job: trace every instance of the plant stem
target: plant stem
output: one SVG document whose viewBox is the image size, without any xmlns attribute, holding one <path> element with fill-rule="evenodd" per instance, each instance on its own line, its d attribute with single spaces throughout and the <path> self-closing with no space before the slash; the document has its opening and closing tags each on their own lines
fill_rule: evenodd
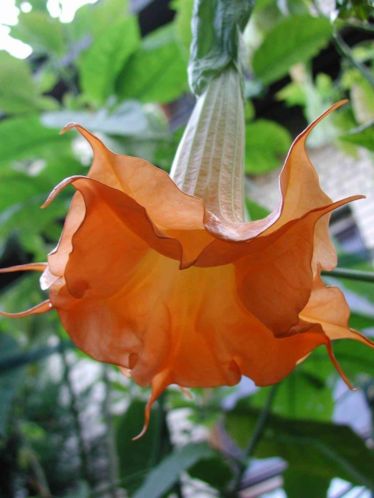
<svg viewBox="0 0 374 498">
<path fill-rule="evenodd" d="M 109 367 L 106 365 L 103 366 L 103 380 L 105 387 L 105 394 L 103 404 L 103 410 L 106 427 L 106 437 L 108 456 L 108 461 L 109 491 L 111 498 L 118 498 L 116 483 L 118 480 L 118 459 L 115 444 L 113 422 L 112 415 L 110 410 L 111 394 L 111 388 L 109 374 Z"/>
<path fill-rule="evenodd" d="M 368 68 L 354 57 L 351 49 L 348 44 L 344 41 L 340 34 L 336 31 L 333 35 L 333 41 L 337 50 L 339 54 L 347 60 L 352 66 L 356 68 L 367 81 L 374 87 L 374 76 Z"/>
<path fill-rule="evenodd" d="M 65 350 L 63 348 L 61 351 L 61 357 L 63 364 L 64 368 L 63 377 L 69 394 L 70 400 L 70 408 L 73 421 L 75 427 L 75 431 L 77 440 L 78 448 L 80 458 L 81 470 L 82 477 L 89 483 L 90 481 L 90 475 L 88 463 L 88 459 L 84 441 L 82 427 L 79 416 L 78 402 L 70 377 L 70 367 Z"/>
<path fill-rule="evenodd" d="M 247 447 L 244 452 L 243 458 L 240 464 L 236 478 L 233 483 L 230 491 L 227 497 L 236 497 L 240 488 L 243 477 L 248 467 L 248 462 L 253 455 L 264 433 L 274 400 L 280 384 L 275 384 L 270 389 L 266 401 L 258 418 L 251 438 Z"/>
<path fill-rule="evenodd" d="M 357 270 L 348 269 L 344 268 L 337 268 L 331 271 L 323 271 L 322 274 L 323 276 L 327 276 L 358 281 L 374 283 L 374 272 L 369 272 Z"/>
</svg>

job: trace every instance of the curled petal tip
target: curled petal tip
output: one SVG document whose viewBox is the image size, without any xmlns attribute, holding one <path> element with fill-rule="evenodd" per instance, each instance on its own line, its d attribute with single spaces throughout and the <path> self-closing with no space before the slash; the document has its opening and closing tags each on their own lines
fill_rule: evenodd
<svg viewBox="0 0 374 498">
<path fill-rule="evenodd" d="M 148 427 L 148 423 L 149 422 L 145 423 L 140 433 L 132 438 L 132 441 L 134 441 L 138 440 L 143 437 L 146 432 L 147 432 Z"/>
<path fill-rule="evenodd" d="M 79 126 L 79 124 L 75 122 L 69 122 L 61 129 L 60 134 L 61 135 L 62 135 L 74 128 L 80 127 Z"/>
<path fill-rule="evenodd" d="M 350 390 L 355 391 L 357 390 L 350 381 L 341 367 L 336 358 L 332 348 L 331 341 L 328 339 L 326 346 L 330 359 L 341 378 Z"/>
<path fill-rule="evenodd" d="M 65 187 L 71 184 L 75 181 L 85 177 L 81 175 L 76 175 L 64 179 L 52 189 L 52 190 L 45 201 L 41 206 L 42 210 L 43 209 L 49 206 L 49 205 Z"/>
<path fill-rule="evenodd" d="M 46 300 L 31 308 L 27 310 L 19 312 L 13 313 L 6 312 L 2 311 L 0 311 L 0 316 L 3 316 L 9 318 L 22 318 L 33 315 L 39 314 L 43 314 L 51 310 L 52 310 L 53 306 L 51 302 L 48 300 Z"/>
</svg>

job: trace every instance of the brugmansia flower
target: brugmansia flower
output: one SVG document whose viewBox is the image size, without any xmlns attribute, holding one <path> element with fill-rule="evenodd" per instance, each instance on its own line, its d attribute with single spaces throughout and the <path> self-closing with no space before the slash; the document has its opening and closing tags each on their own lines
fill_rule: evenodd
<svg viewBox="0 0 374 498">
<path fill-rule="evenodd" d="M 79 125 L 71 124 L 65 129 L 76 128 L 93 148 L 94 160 L 88 175 L 66 178 L 51 192 L 45 207 L 69 184 L 76 189 L 58 246 L 49 256 L 48 263 L 9 268 L 1 271 L 42 270 L 41 286 L 50 293 L 48 299 L 30 310 L 12 315 L 19 317 L 56 309 L 64 327 L 78 347 L 97 360 L 118 365 L 141 386 L 151 385 L 152 391 L 146 410 L 146 429 L 152 404 L 170 383 L 185 387 L 207 387 L 236 384 L 244 374 L 261 386 L 279 382 L 316 348 L 323 345 L 340 374 L 345 378 L 333 355 L 331 340 L 347 338 L 374 345 L 348 326 L 349 311 L 343 295 L 337 288 L 326 286 L 320 278 L 321 271 L 336 267 L 336 254 L 328 234 L 329 213 L 359 196 L 333 202 L 320 188 L 317 175 L 306 153 L 305 142 L 310 132 L 322 118 L 342 104 L 335 104 L 297 137 L 290 149 L 280 176 L 281 201 L 277 210 L 260 221 L 245 221 L 243 191 L 243 109 L 238 78 L 234 71 L 228 71 L 210 85 L 197 104 L 179 148 L 170 176 L 143 159 L 114 154 L 95 136 Z"/>
</svg>

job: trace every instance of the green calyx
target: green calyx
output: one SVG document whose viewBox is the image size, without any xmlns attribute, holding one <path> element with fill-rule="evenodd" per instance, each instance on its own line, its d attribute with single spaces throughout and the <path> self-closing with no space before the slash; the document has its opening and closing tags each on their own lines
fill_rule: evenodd
<svg viewBox="0 0 374 498">
<path fill-rule="evenodd" d="M 255 0 L 195 0 L 192 21 L 192 38 L 190 60 L 188 70 L 190 87 L 194 94 L 198 96 L 202 94 L 210 81 L 220 75 L 223 71 L 231 66 L 239 70 L 240 35 L 247 23 L 254 6 Z"/>
</svg>

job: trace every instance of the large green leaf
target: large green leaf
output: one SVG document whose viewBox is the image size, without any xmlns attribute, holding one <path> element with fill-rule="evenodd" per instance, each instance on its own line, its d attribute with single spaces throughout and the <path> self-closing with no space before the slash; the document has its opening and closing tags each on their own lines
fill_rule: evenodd
<svg viewBox="0 0 374 498">
<path fill-rule="evenodd" d="M 361 126 L 351 131 L 349 133 L 339 137 L 343 141 L 351 143 L 358 146 L 364 147 L 371 151 L 374 151 L 374 122 Z"/>
<path fill-rule="evenodd" d="M 0 51 L 0 110 L 6 113 L 23 113 L 37 110 L 42 107 L 43 102 L 39 94 L 37 87 L 32 78 L 30 68 L 26 61 L 20 60 L 13 57 L 4 51 Z"/>
<path fill-rule="evenodd" d="M 18 22 L 11 30 L 11 35 L 16 38 L 30 45 L 37 52 L 45 54 L 53 54 L 59 57 L 63 56 L 66 51 L 66 45 L 64 37 L 63 26 L 59 21 L 50 17 L 47 12 L 37 11 L 34 10 L 29 13 L 22 13 L 19 15 Z"/>
<path fill-rule="evenodd" d="M 161 429 L 160 425 L 161 421 L 157 409 L 153 409 L 149 426 L 145 435 L 135 442 L 131 439 L 140 432 L 142 423 L 144 419 L 145 402 L 135 399 L 131 403 L 124 414 L 116 420 L 116 439 L 118 459 L 119 475 L 121 479 L 122 486 L 129 491 L 133 491 L 140 486 L 147 474 L 147 473 L 162 455 L 159 438 Z"/>
<path fill-rule="evenodd" d="M 283 476 L 284 478 L 284 482 L 283 486 L 286 492 L 288 498 L 326 498 L 331 479 L 324 477 L 316 477 L 315 475 L 311 475 L 307 472 L 302 472 L 286 469 Z"/>
<path fill-rule="evenodd" d="M 137 51 L 132 55 L 119 76 L 117 83 L 117 93 L 122 98 L 134 98 L 146 102 L 154 102 L 165 103 L 173 100 L 182 94 L 187 88 L 186 59 L 182 49 L 177 42 L 175 26 L 171 25 L 159 29 L 146 37 Z"/>
<path fill-rule="evenodd" d="M 175 451 L 168 456 L 157 466 L 149 473 L 143 485 L 139 488 L 132 498 L 159 498 L 171 488 L 178 480 L 182 472 L 187 470 L 198 461 L 204 458 L 210 458 L 214 453 L 205 443 L 195 444 L 191 443 Z"/>
<path fill-rule="evenodd" d="M 293 373 L 280 383 L 273 405 L 273 413 L 292 419 L 297 419 L 330 420 L 333 412 L 334 404 L 331 389 L 326 385 L 325 378 L 331 370 L 327 361 L 326 361 L 322 368 L 313 373 L 304 370 L 303 365 L 298 367 Z M 270 388 L 266 387 L 261 389 L 248 399 L 252 407 L 262 407 L 266 401 L 269 394 L 268 392 Z"/>
<path fill-rule="evenodd" d="M 195 479 L 198 479 L 207 483 L 214 488 L 221 491 L 225 490 L 233 476 L 232 470 L 228 464 L 224 459 L 222 455 L 217 454 L 210 457 L 201 459 L 191 467 L 188 472 L 191 477 Z"/>
<path fill-rule="evenodd" d="M 290 16 L 283 19 L 271 30 L 267 33 L 264 40 L 254 53 L 252 63 L 255 74 L 263 83 L 268 84 L 286 75 L 289 69 L 295 64 L 301 62 L 305 62 L 317 54 L 328 42 L 332 34 L 332 28 L 329 21 L 325 18 L 302 15 L 300 16 Z"/>
<path fill-rule="evenodd" d="M 268 419 L 264 433 L 255 453 L 255 457 L 262 458 L 280 456 L 288 462 L 290 470 L 323 479 L 331 479 L 335 477 L 339 477 L 355 484 L 365 485 L 370 488 L 374 488 L 374 476 L 372 470 L 374 466 L 374 453 L 367 447 L 362 439 L 347 426 L 308 420 L 290 420 L 279 416 L 271 415 Z M 226 427 L 231 435 L 240 447 L 246 447 L 256 424 L 259 412 L 248 408 L 246 401 L 240 401 L 232 411 L 226 415 Z"/>
<path fill-rule="evenodd" d="M 246 126 L 246 164 L 245 169 L 247 174 L 263 174 L 281 166 L 284 158 L 291 144 L 291 137 L 287 129 L 275 122 L 261 119 L 250 123 Z"/>
<path fill-rule="evenodd" d="M 10 118 L 0 122 L 0 164 L 6 163 L 16 159 L 27 158 L 31 159 L 37 157 L 41 150 L 52 147 L 54 143 L 60 143 L 71 140 L 66 136 L 59 136 L 58 130 L 47 128 L 42 125 L 39 115 L 31 115 L 30 116 Z"/>
<path fill-rule="evenodd" d="M 116 22 L 100 35 L 83 55 L 78 65 L 80 72 L 80 79 L 83 91 L 93 102 L 102 103 L 113 93 L 115 79 L 122 68 L 125 62 L 138 46 L 140 37 L 136 17 L 132 16 L 127 18 L 121 19 Z"/>
<path fill-rule="evenodd" d="M 79 8 L 72 22 L 67 25 L 66 28 L 71 38 L 76 41 L 79 42 L 88 38 L 92 40 L 95 40 L 107 31 L 121 19 L 128 16 L 129 12 L 128 5 L 128 0 L 106 0 L 91 4 L 86 4 Z"/>
</svg>

